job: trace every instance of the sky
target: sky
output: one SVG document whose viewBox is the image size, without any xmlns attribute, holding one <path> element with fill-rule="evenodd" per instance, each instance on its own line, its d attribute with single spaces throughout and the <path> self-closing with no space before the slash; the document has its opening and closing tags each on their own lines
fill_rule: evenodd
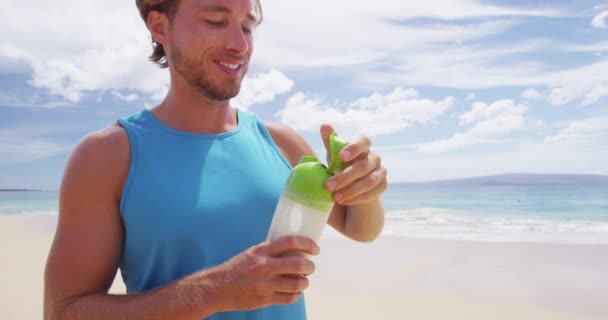
<svg viewBox="0 0 608 320">
<path fill-rule="evenodd" d="M 390 183 L 446 179 L 507 173 L 559 173 L 608 174 L 608 1 L 522 1 L 442 0 L 409 1 L 397 0 L 354 1 L 350 0 L 262 0 L 265 21 L 254 33 L 255 49 L 249 73 L 232 105 L 266 120 L 285 123 L 298 131 L 320 156 L 325 154 L 318 130 L 322 123 L 331 123 L 341 136 L 351 141 L 365 135 L 373 140 L 372 150 L 382 157 Z M 133 1 L 4 0 L 0 17 L 0 188 L 58 189 L 70 152 L 85 135 L 114 123 L 116 119 L 159 104 L 169 85 L 168 73 L 148 61 L 151 40 Z"/>
</svg>

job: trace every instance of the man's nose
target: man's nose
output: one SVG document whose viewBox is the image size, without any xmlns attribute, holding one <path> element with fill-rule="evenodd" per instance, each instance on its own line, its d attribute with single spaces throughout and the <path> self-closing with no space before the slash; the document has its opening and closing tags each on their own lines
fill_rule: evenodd
<svg viewBox="0 0 608 320">
<path fill-rule="evenodd" d="M 247 37 L 245 33 L 240 26 L 230 28 L 229 32 L 225 40 L 226 49 L 229 51 L 240 54 L 246 54 L 249 48 L 249 45 Z"/>
</svg>

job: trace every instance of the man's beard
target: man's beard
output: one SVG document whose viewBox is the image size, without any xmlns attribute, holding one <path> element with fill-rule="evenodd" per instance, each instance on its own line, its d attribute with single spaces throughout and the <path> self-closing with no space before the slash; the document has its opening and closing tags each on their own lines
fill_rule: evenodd
<svg viewBox="0 0 608 320">
<path fill-rule="evenodd" d="M 171 52 L 171 56 L 174 68 L 188 83 L 191 86 L 196 89 L 207 98 L 216 101 L 224 101 L 233 98 L 239 93 L 242 79 L 238 79 L 237 81 L 232 81 L 222 84 L 217 81 L 214 83 L 212 78 L 206 71 L 203 66 L 202 61 L 198 62 L 193 59 L 188 57 L 178 48 L 174 46 Z M 246 67 L 243 64 L 241 68 Z"/>
</svg>

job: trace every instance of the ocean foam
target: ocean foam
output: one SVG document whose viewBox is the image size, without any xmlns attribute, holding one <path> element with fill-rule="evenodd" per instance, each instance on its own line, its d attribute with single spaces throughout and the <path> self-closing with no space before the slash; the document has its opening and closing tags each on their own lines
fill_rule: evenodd
<svg viewBox="0 0 608 320">
<path fill-rule="evenodd" d="M 418 209 L 387 211 L 385 226 L 382 234 L 386 235 L 433 239 L 460 240 L 492 242 L 541 242 L 564 243 L 608 243 L 608 222 L 601 221 L 573 220 L 541 217 L 509 216 L 490 215 L 484 216 L 479 214 L 447 209 L 435 208 L 420 208 Z M 324 237 L 331 239 L 340 235 L 332 230 L 324 233 Z"/>
<path fill-rule="evenodd" d="M 20 215 L 27 216 L 54 215 L 58 215 L 58 211 L 56 210 L 12 210 L 14 211 L 8 210 L 2 210 L 6 208 L 0 208 L 0 216 L 5 215 Z"/>
</svg>

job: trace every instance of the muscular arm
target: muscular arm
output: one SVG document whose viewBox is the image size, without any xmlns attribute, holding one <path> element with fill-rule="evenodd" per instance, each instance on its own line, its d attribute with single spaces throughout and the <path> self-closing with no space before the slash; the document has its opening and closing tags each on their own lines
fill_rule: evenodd
<svg viewBox="0 0 608 320">
<path fill-rule="evenodd" d="M 44 309 L 45 319 L 131 319 L 139 317 L 150 319 L 165 318 L 182 319 L 205 316 L 211 308 L 210 300 L 191 301 L 197 305 L 177 304 L 170 296 L 180 296 L 180 291 L 188 290 L 189 279 L 184 279 L 161 290 L 139 295 L 111 295 L 107 294 L 117 269 L 122 251 L 123 229 L 119 211 L 120 193 L 128 172 L 129 160 L 129 150 L 128 139 L 123 129 L 115 126 L 90 135 L 79 144 L 71 156 L 63 178 L 60 194 L 59 219 L 54 241 L 47 262 L 45 276 Z"/>
<path fill-rule="evenodd" d="M 382 230 L 384 223 L 384 210 L 380 200 L 374 200 L 369 202 L 353 205 L 345 205 L 335 204 L 329 217 L 328 224 L 341 233 L 354 240 L 364 242 L 370 242 L 377 238 Z M 278 123 L 264 122 L 278 147 L 284 156 L 294 167 L 303 155 L 314 155 L 314 152 L 305 140 L 293 130 L 286 126 Z"/>
</svg>

